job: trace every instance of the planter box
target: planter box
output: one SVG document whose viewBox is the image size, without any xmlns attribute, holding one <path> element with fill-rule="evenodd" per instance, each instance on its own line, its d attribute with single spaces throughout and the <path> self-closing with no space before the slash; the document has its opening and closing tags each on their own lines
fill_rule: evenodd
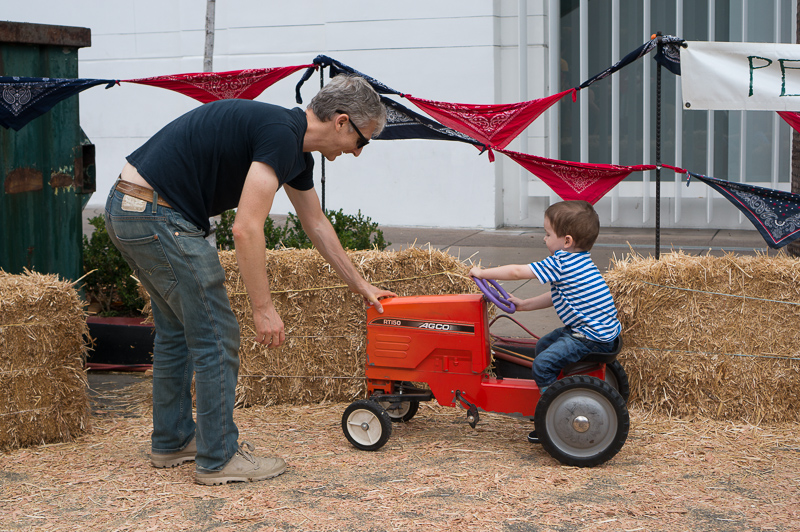
<svg viewBox="0 0 800 532">
<path fill-rule="evenodd" d="M 99 317 L 91 316 L 87 318 L 87 323 L 94 345 L 87 358 L 87 368 L 92 369 L 104 369 L 141 370 L 151 367 L 154 341 L 154 325 L 142 323 L 145 318 L 107 317 Z"/>
</svg>

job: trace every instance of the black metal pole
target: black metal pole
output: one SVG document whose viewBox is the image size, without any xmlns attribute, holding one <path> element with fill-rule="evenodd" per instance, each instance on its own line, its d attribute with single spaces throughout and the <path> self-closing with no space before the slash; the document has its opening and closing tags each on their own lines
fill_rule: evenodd
<svg viewBox="0 0 800 532">
<path fill-rule="evenodd" d="M 655 223 L 655 257 L 657 261 L 660 257 L 660 222 L 661 200 L 661 72 L 662 68 L 660 63 L 657 64 L 657 105 L 656 128 L 656 190 Z M 661 32 L 657 32 L 659 53 L 662 47 L 661 38 Z"/>
<path fill-rule="evenodd" d="M 323 212 L 325 212 L 325 185 L 326 181 L 325 164 L 325 157 L 320 154 L 321 166 L 321 207 Z M 324 84 L 324 76 L 323 74 L 324 68 L 320 68 L 320 88 L 323 88 Z"/>
</svg>

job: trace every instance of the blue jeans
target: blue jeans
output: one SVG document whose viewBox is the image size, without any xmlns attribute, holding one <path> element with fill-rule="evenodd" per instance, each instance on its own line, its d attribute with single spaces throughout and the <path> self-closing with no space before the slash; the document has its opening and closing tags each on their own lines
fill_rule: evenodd
<svg viewBox="0 0 800 532">
<path fill-rule="evenodd" d="M 579 361 L 588 354 L 592 352 L 600 352 L 607 353 L 613 351 L 615 342 L 598 342 L 585 338 L 575 338 L 569 327 L 563 327 L 553 331 L 539 339 L 536 344 L 532 373 L 534 379 L 540 389 L 549 385 L 556 381 L 561 370 L 568 365 Z"/>
<path fill-rule="evenodd" d="M 123 206 L 123 193 L 111 190 L 106 206 L 106 226 L 110 237 L 150 296 L 156 331 L 153 362 L 153 430 L 151 441 L 153 454 L 173 453 L 183 449 L 196 437 L 196 469 L 203 472 L 220 470 L 231 460 L 238 449 L 238 429 L 233 420 L 233 413 L 239 365 L 238 351 L 240 340 L 238 323 L 231 309 L 224 283 L 226 274 L 220 264 L 217 252 L 204 237 L 204 233 L 173 209 L 136 200 L 133 206 Z M 191 388 L 193 373 L 195 377 L 196 403 L 196 423 L 193 419 Z"/>
</svg>

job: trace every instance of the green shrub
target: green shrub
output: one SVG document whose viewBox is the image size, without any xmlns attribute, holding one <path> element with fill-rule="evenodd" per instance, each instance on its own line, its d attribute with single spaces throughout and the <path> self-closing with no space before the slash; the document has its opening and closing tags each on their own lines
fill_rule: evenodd
<svg viewBox="0 0 800 532">
<path fill-rule="evenodd" d="M 220 216 L 220 222 L 214 222 L 215 226 L 215 236 L 217 249 L 222 250 L 231 250 L 235 249 L 235 244 L 232 231 L 232 227 L 235 219 L 235 210 L 224 211 Z M 268 217 L 265 223 L 264 230 L 265 240 L 268 249 L 274 249 L 279 246 L 286 233 L 285 227 L 276 226 L 273 220 Z"/>
<path fill-rule="evenodd" d="M 359 209 L 356 216 L 345 214 L 341 209 L 337 212 L 327 211 L 326 214 L 334 228 L 344 248 L 354 250 L 366 250 L 375 248 L 379 250 L 383 250 L 391 244 L 385 241 L 382 231 L 378 229 L 378 224 L 374 222 L 368 217 L 364 217 Z"/>
<path fill-rule="evenodd" d="M 326 215 L 331 223 L 344 248 L 352 250 L 365 250 L 374 249 L 383 250 L 392 243 L 385 241 L 383 233 L 378 227 L 377 222 L 372 222 L 370 217 L 364 217 L 360 211 L 355 215 L 347 215 L 340 211 L 326 211 Z M 264 229 L 266 245 L 268 249 L 277 249 L 281 247 L 301 249 L 314 247 L 303 228 L 299 219 L 294 213 L 289 213 L 285 225 L 277 227 L 271 218 L 267 218 Z M 235 217 L 235 213 L 232 209 L 222 214 L 219 222 L 215 222 L 216 239 L 218 249 L 235 249 L 232 233 L 232 227 Z"/>
<path fill-rule="evenodd" d="M 93 272 L 84 278 L 84 289 L 87 299 L 99 302 L 103 308 L 101 314 L 106 316 L 121 315 L 137 315 L 145 304 L 139 293 L 132 271 L 110 239 L 106 229 L 104 216 L 100 215 L 87 220 L 95 229 L 90 239 L 83 235 L 83 256 L 85 273 Z"/>
</svg>

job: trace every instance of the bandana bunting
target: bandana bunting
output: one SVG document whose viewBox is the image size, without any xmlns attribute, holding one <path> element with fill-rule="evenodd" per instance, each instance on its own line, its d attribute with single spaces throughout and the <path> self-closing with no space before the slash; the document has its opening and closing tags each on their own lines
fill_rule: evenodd
<svg viewBox="0 0 800 532">
<path fill-rule="evenodd" d="M 387 112 L 387 124 L 377 139 L 384 140 L 421 139 L 459 141 L 469 143 L 481 148 L 485 147 L 481 143 L 470 137 L 414 112 L 398 103 L 384 96 L 380 96 Z"/>
<path fill-rule="evenodd" d="M 258 96 L 268 87 L 297 71 L 309 67 L 313 69 L 314 65 L 293 66 L 220 72 L 178 74 L 174 75 L 122 80 L 123 82 L 155 86 L 175 91 L 205 103 L 225 99 L 253 99 Z"/>
<path fill-rule="evenodd" d="M 0 77 L 0 125 L 18 131 L 28 123 L 48 111 L 61 101 L 91 87 L 101 84 L 106 84 L 106 89 L 116 85 L 116 80 L 100 79 L 71 79 L 49 78 L 15 77 Z"/>
<path fill-rule="evenodd" d="M 777 190 L 718 179 L 689 172 L 690 177 L 687 186 L 692 178 L 696 178 L 710 186 L 726 198 L 749 219 L 771 248 L 778 249 L 800 237 L 800 195 Z"/>
<path fill-rule="evenodd" d="M 594 204 L 622 180 L 635 171 L 656 170 L 656 165 L 642 165 L 626 166 L 603 164 L 595 164 L 563 161 L 534 156 L 522 153 L 504 150 L 497 150 L 511 158 L 543 181 L 564 200 L 584 200 Z M 685 170 L 667 165 L 662 166 L 684 174 Z"/>
<path fill-rule="evenodd" d="M 325 55 L 318 55 L 313 61 L 314 65 L 307 69 L 296 86 L 296 103 L 302 104 L 302 98 L 300 90 L 303 85 L 311 76 L 316 68 L 330 67 L 329 76 L 332 78 L 340 74 L 355 75 L 361 77 L 370 83 L 374 90 L 380 94 L 402 95 L 401 93 L 389 87 L 376 79 Z"/>
<path fill-rule="evenodd" d="M 628 54 L 616 63 L 602 72 L 590 78 L 579 85 L 578 89 L 586 88 L 595 82 L 603 79 L 650 53 L 654 50 L 658 50 L 658 38 L 653 38 Z M 685 40 L 672 36 L 661 36 L 662 51 L 656 54 L 655 60 L 660 63 L 674 73 L 680 75 L 680 62 L 679 47 Z"/>
<path fill-rule="evenodd" d="M 800 132 L 800 113 L 784 111 L 778 111 L 778 115 L 796 131 Z"/>
<path fill-rule="evenodd" d="M 406 98 L 443 124 L 473 138 L 486 145 L 490 150 L 490 161 L 494 159 L 490 149 L 501 149 L 506 147 L 512 140 L 545 111 L 568 94 L 574 94 L 576 89 L 569 89 L 560 93 L 544 98 L 512 104 L 484 105 L 473 105 L 425 100 L 406 94 Z"/>
</svg>

